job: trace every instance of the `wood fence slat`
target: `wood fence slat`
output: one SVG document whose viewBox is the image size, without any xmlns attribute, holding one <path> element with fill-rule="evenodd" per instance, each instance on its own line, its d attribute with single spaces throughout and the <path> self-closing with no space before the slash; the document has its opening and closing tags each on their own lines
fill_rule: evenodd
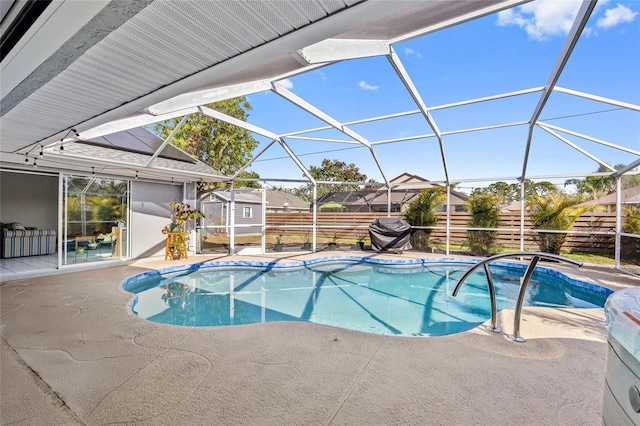
<svg viewBox="0 0 640 426">
<path fill-rule="evenodd" d="M 615 228 L 615 213 L 595 211 L 586 213 L 576 220 L 572 230 L 591 232 L 583 234 L 568 234 L 564 248 L 570 250 L 597 253 L 613 253 L 614 247 L 614 240 L 613 235 L 596 235 L 592 232 L 613 232 Z M 317 212 L 317 237 L 332 238 L 335 232 L 338 238 L 356 239 L 358 231 L 364 232 L 368 239 L 368 227 L 376 218 L 387 217 L 385 213 L 367 212 Z M 266 217 L 267 234 L 273 235 L 278 232 L 277 227 L 296 226 L 306 226 L 310 228 L 284 229 L 279 230 L 286 235 L 302 235 L 313 226 L 313 214 L 309 212 L 267 212 Z M 520 249 L 520 211 L 503 213 L 501 217 L 501 228 L 509 228 L 513 230 L 498 231 L 497 242 L 507 249 Z M 452 212 L 450 216 L 450 227 L 455 228 L 465 228 L 472 215 L 468 212 Z M 446 239 L 446 231 L 445 226 L 446 214 L 442 213 L 441 218 L 437 224 L 438 229 L 433 230 L 431 237 L 445 243 Z M 451 244 L 462 245 L 466 242 L 466 229 L 451 229 Z M 525 248 L 537 249 L 537 245 L 533 240 L 534 232 L 525 232 Z M 531 220 L 525 213 L 525 229 L 531 229 Z M 404 218 L 401 213 L 392 213 L 391 217 Z"/>
</svg>

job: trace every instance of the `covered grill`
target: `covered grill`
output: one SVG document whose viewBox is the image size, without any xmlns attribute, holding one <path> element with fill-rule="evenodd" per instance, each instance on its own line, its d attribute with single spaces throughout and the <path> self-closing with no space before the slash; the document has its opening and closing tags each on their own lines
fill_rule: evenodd
<svg viewBox="0 0 640 426">
<path fill-rule="evenodd" d="M 411 232 L 411 226 L 405 220 L 397 218 L 376 218 L 369 227 L 369 233 L 373 249 L 379 251 L 394 251 L 399 254 L 404 250 L 411 250 L 410 240 Z"/>
</svg>

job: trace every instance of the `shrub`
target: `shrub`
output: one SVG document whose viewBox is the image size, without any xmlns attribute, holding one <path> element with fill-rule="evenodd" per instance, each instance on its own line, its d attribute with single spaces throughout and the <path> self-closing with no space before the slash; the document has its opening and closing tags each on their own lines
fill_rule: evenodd
<svg viewBox="0 0 640 426">
<path fill-rule="evenodd" d="M 467 225 L 472 228 L 497 228 L 500 224 L 500 210 L 498 197 L 484 192 L 474 192 L 467 201 L 464 208 L 471 213 L 471 218 Z M 467 230 L 467 245 L 472 255 L 486 256 L 498 253 L 503 248 L 497 242 L 497 231 L 489 230 Z"/>
<path fill-rule="evenodd" d="M 437 222 L 439 218 L 438 212 L 446 202 L 446 195 L 445 188 L 438 186 L 421 191 L 417 197 L 412 200 L 405 214 L 405 219 L 411 226 L 424 227 L 434 226 Z M 426 250 L 429 246 L 430 229 L 412 229 L 411 240 L 412 247 L 417 250 Z"/>
</svg>

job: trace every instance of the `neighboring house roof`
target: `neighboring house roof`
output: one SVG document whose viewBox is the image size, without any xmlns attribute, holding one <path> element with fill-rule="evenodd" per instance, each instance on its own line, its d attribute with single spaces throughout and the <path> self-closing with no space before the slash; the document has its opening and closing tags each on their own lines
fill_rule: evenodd
<svg viewBox="0 0 640 426">
<path fill-rule="evenodd" d="M 337 208 L 336 203 L 344 207 L 348 206 L 363 205 L 384 205 L 388 204 L 388 192 L 385 188 L 379 190 L 345 191 L 333 192 L 325 195 L 319 199 L 317 203 L 320 208 L 327 204 L 332 203 L 333 208 Z M 420 193 L 422 189 L 415 188 L 413 189 L 395 189 L 391 191 L 391 204 L 403 204 L 409 202 Z M 465 203 L 468 198 L 466 194 L 455 191 L 451 191 L 450 195 L 450 205 L 460 205 Z"/>
<path fill-rule="evenodd" d="M 276 209 L 285 209 L 285 203 L 288 203 L 286 207 L 287 209 L 296 210 L 310 210 L 310 203 L 305 201 L 291 193 L 280 190 L 267 190 L 266 193 L 267 208 Z"/>
<path fill-rule="evenodd" d="M 239 192 L 235 192 L 235 201 L 237 202 L 255 204 L 262 204 L 262 198 L 258 195 Z M 231 192 L 227 191 L 214 191 L 211 195 L 220 199 L 226 202 L 231 202 Z"/>
<path fill-rule="evenodd" d="M 629 188 L 621 190 L 621 204 L 636 204 L 640 203 L 640 186 L 639 186 Z M 610 205 L 615 205 L 617 196 L 615 192 L 599 198 L 582 203 L 580 206 L 586 206 L 601 205 L 605 206 Z"/>
<path fill-rule="evenodd" d="M 430 188 L 434 186 L 434 184 L 432 184 L 426 179 L 417 175 L 411 174 L 406 172 L 390 180 L 390 184 L 400 184 L 392 187 L 395 189 L 404 189 L 408 188 L 417 189 L 423 189 Z M 410 185 L 400 185 L 404 183 Z"/>
</svg>

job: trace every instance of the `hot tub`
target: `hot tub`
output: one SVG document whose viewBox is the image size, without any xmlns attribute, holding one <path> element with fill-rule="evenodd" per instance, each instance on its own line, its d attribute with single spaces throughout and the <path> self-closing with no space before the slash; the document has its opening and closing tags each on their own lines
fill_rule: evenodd
<svg viewBox="0 0 640 426">
<path fill-rule="evenodd" d="M 640 288 L 629 288 L 614 293 L 607 300 L 605 307 L 606 326 L 608 331 L 608 346 L 605 370 L 605 387 L 603 405 L 603 424 L 608 425 L 640 425 Z"/>
</svg>

